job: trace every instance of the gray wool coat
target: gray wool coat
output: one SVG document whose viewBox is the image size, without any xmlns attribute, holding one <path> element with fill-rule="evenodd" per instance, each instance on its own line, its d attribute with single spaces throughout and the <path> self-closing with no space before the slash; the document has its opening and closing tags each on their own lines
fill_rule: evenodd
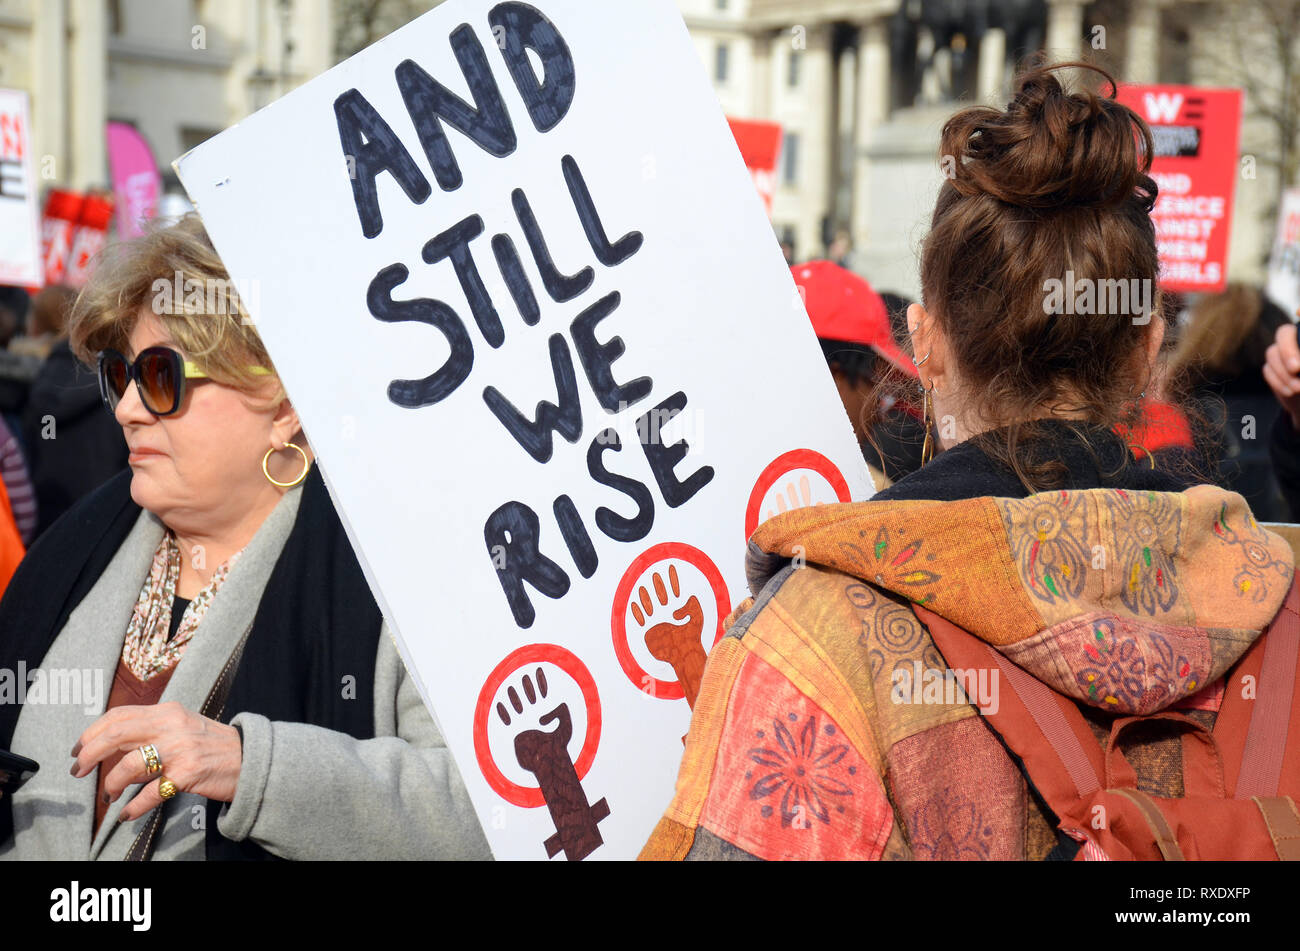
<svg viewBox="0 0 1300 951">
<path fill-rule="evenodd" d="M 277 856 L 300 860 L 367 859 L 481 859 L 492 857 L 461 778 L 442 737 L 401 660 L 385 623 L 379 642 L 375 676 L 374 739 L 364 740 L 309 724 L 271 721 L 261 715 L 242 713 L 232 719 L 243 732 L 243 760 L 234 799 L 220 810 L 219 833 L 235 841 L 250 839 Z M 113 803 L 92 841 L 97 770 L 78 780 L 70 776 L 71 749 L 83 731 L 104 712 L 132 611 L 165 527 L 155 515 L 144 511 L 97 583 L 71 615 L 40 666 L 45 671 L 77 670 L 100 684 L 96 702 L 73 702 L 25 704 L 16 726 L 11 748 L 40 762 L 41 770 L 13 796 L 14 836 L 0 850 L 0 859 L 122 860 L 148 817 L 119 825 L 117 815 L 141 787 L 133 786 Z M 294 522 L 302 489 L 289 489 L 259 529 L 217 593 L 159 701 L 175 701 L 199 711 L 227 659 L 254 617 L 263 591 Z M 202 861 L 205 855 L 205 800 L 183 791 L 173 799 L 152 858 Z"/>
</svg>

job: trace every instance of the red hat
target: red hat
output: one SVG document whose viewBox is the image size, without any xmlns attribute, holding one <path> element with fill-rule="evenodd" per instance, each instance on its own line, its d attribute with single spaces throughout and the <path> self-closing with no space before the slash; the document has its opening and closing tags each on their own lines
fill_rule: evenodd
<svg viewBox="0 0 1300 951">
<path fill-rule="evenodd" d="M 804 300 L 805 307 L 818 338 L 866 345 L 911 377 L 919 378 L 919 374 L 911 359 L 903 354 L 894 340 L 887 308 L 882 299 L 865 279 L 829 261 L 813 261 L 791 267 L 792 274 Z"/>
</svg>

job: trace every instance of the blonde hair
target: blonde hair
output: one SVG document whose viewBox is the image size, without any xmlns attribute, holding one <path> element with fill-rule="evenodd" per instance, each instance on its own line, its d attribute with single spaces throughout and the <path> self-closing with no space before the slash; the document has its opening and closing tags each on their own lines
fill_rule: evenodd
<svg viewBox="0 0 1300 951">
<path fill-rule="evenodd" d="M 143 309 L 149 309 L 167 330 L 182 352 L 214 381 L 251 396 L 264 394 L 269 378 L 276 384 L 271 406 L 286 398 L 267 352 L 238 294 L 197 213 L 190 213 L 171 224 L 156 223 L 140 237 L 111 245 L 100 254 L 89 280 L 75 302 L 69 322 L 69 343 L 78 360 L 93 366 L 100 350 L 115 349 L 127 355 L 128 342 Z M 260 366 L 272 371 L 272 377 L 255 373 L 251 368 Z"/>
<path fill-rule="evenodd" d="M 1243 366 L 1241 350 L 1260 322 L 1264 301 L 1260 291 L 1245 284 L 1235 282 L 1227 285 L 1222 293 L 1203 297 L 1192 309 L 1190 321 L 1180 334 L 1176 349 L 1169 360 L 1171 373 L 1195 372 L 1235 376 L 1247 370 L 1259 371 L 1257 366 Z"/>
</svg>

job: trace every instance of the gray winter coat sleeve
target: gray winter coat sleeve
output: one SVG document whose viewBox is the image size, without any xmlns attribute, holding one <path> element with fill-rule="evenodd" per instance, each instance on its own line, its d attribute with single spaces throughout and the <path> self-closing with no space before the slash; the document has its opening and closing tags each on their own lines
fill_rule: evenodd
<svg viewBox="0 0 1300 951">
<path fill-rule="evenodd" d="M 243 733 L 243 761 L 234 799 L 219 813 L 218 828 L 223 836 L 236 841 L 250 839 L 277 856 L 297 860 L 377 859 L 491 859 L 491 853 L 462 780 L 443 739 L 396 650 L 386 623 L 380 637 L 375 676 L 375 738 L 361 741 L 345 734 L 304 723 L 274 722 L 259 714 L 239 713 L 232 721 Z"/>
</svg>

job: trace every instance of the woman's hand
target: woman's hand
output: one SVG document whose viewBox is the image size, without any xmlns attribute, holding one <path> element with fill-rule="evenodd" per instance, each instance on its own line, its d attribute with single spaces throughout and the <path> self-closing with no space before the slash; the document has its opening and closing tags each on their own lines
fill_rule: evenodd
<svg viewBox="0 0 1300 951">
<path fill-rule="evenodd" d="M 238 731 L 233 727 L 202 716 L 173 701 L 154 705 L 117 707 L 104 714 L 82 734 L 71 753 L 75 760 L 70 773 L 78 779 L 91 773 L 100 762 L 117 752 L 125 754 L 104 779 L 105 793 L 111 803 L 132 783 L 149 783 L 122 810 L 119 821 L 129 821 L 142 816 L 164 801 L 159 792 L 160 775 L 170 779 L 178 789 L 218 801 L 229 802 L 234 798 L 242 760 L 242 749 Z M 155 747 L 162 765 L 161 773 L 148 774 L 138 748 L 151 744 Z"/>
<path fill-rule="evenodd" d="M 1267 348 L 1266 362 L 1262 369 L 1262 374 L 1280 404 L 1291 419 L 1293 428 L 1300 432 L 1300 346 L 1297 341 L 1297 327 L 1292 324 L 1285 324 L 1277 329 L 1274 343 Z"/>
</svg>

